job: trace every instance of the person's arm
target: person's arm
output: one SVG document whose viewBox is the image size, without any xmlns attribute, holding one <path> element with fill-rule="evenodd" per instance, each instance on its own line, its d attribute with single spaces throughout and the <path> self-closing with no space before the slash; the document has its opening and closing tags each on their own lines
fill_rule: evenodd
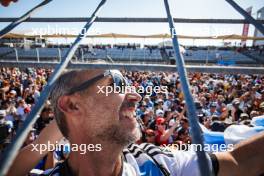
<svg viewBox="0 0 264 176">
<path fill-rule="evenodd" d="M 224 111 L 222 108 L 222 112 L 220 116 L 220 119 L 224 121 L 227 117 L 228 118 L 229 113 L 228 115 L 228 110 L 225 106 Z"/>
<path fill-rule="evenodd" d="M 5 92 L 3 88 L 1 88 L 0 91 L 1 97 L 3 101 L 7 99 L 6 98 Z"/>
<path fill-rule="evenodd" d="M 249 139 L 244 141 L 235 146 L 234 150 L 230 152 L 216 153 L 216 156 L 218 160 L 219 164 L 219 169 L 218 176 L 259 176 L 264 173 L 264 133 L 261 133 Z"/>
<path fill-rule="evenodd" d="M 237 108 L 236 110 L 233 106 L 231 112 L 232 123 L 233 122 L 237 121 L 236 120 L 236 118 L 235 114 L 237 110 Z"/>
<path fill-rule="evenodd" d="M 170 112 L 170 113 L 165 120 L 166 123 L 170 123 L 169 122 L 172 118 L 174 113 Z"/>
<path fill-rule="evenodd" d="M 30 170 L 34 168 L 38 163 L 48 152 L 49 151 L 43 151 L 41 155 L 40 152 L 34 151 L 32 151 L 33 147 L 31 144 L 21 149 L 13 163 L 11 168 L 10 168 L 7 176 L 22 176 L 27 175 L 30 171 Z M 43 129 L 39 136 L 32 144 L 48 144 L 48 140 L 51 144 L 55 144 L 57 140 L 58 141 L 63 137 L 57 126 L 56 122 L 54 119 L 47 127 Z"/>
<path fill-rule="evenodd" d="M 178 125 L 178 124 L 176 121 L 173 126 L 168 130 L 160 137 L 160 141 L 164 141 L 168 140 L 171 135 L 172 135 L 174 130 L 175 130 Z"/>
<path fill-rule="evenodd" d="M 185 118 L 184 117 L 185 112 L 186 114 L 187 107 L 185 103 L 183 110 L 182 110 L 180 114 L 179 112 L 179 119 Z"/>
<path fill-rule="evenodd" d="M 50 169 L 54 167 L 54 161 L 53 152 L 48 152 L 47 157 L 45 163 L 44 170 Z"/>
</svg>

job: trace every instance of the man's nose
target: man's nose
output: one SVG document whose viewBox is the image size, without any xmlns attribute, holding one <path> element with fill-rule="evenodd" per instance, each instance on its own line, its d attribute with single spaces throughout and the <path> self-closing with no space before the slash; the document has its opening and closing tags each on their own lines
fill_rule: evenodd
<svg viewBox="0 0 264 176">
<path fill-rule="evenodd" d="M 139 102 L 142 98 L 137 92 L 132 92 L 130 93 L 126 93 L 125 99 L 129 102 L 134 102 L 135 103 Z"/>
</svg>

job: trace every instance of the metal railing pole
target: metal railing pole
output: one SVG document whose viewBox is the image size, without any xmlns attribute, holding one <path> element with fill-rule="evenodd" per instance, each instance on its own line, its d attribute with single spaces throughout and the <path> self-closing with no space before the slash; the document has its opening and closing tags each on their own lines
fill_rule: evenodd
<svg viewBox="0 0 264 176">
<path fill-rule="evenodd" d="M 18 52 L 16 48 L 14 48 L 15 52 L 16 61 L 19 62 L 19 61 L 18 58 L 19 60 L 18 53 Z"/>
<path fill-rule="evenodd" d="M 188 118 L 190 123 L 192 140 L 194 144 L 198 144 L 202 145 L 202 149 L 204 148 L 203 139 L 200 127 L 197 120 L 196 108 L 195 107 L 191 92 L 185 67 L 184 59 L 180 51 L 178 40 L 176 35 L 176 31 L 174 25 L 173 19 L 171 15 L 170 8 L 168 2 L 168 0 L 164 0 L 164 4 L 166 9 L 167 17 L 172 37 L 173 49 L 174 47 L 175 54 L 175 58 L 180 79 L 181 87 L 184 94 L 184 97 L 186 102 Z M 208 160 L 204 151 L 205 150 L 199 151 L 200 150 L 196 151 L 197 154 L 200 173 L 200 175 L 205 176 L 210 176 L 211 174 L 209 167 L 209 165 Z"/>
<path fill-rule="evenodd" d="M 42 2 L 30 10 L 15 21 L 10 24 L 0 31 L 0 38 L 1 38 L 16 27 L 17 26 L 28 19 L 31 15 L 42 7 L 46 5 L 47 4 L 53 0 L 46 0 Z"/>
<path fill-rule="evenodd" d="M 216 66 L 210 65 L 211 66 L 199 65 L 185 65 L 187 72 L 207 73 L 230 74 L 245 74 L 243 73 L 251 74 L 255 74 L 264 75 L 264 71 L 263 67 L 260 66 L 262 65 L 246 66 L 241 67 L 239 66 Z M 124 63 L 111 63 L 111 67 L 114 69 L 133 71 L 137 70 L 140 71 L 144 71 L 146 70 L 155 72 L 160 71 L 169 72 L 173 72 L 177 71 L 174 65 L 154 64 L 151 63 L 143 64 L 142 61 L 139 63 L 134 63 L 130 64 Z M 33 67 L 50 68 L 54 68 L 60 63 L 54 61 L 48 62 L 43 62 L 19 61 L 20 62 L 14 61 L 4 61 L 0 60 L 0 68 L 5 67 L 9 67 L 26 68 Z M 108 69 L 108 64 L 97 64 L 85 62 L 86 63 L 70 63 L 67 65 L 67 69 Z"/>
<path fill-rule="evenodd" d="M 37 47 L 36 50 L 37 62 L 41 62 L 40 61 L 39 51 Z"/>
<path fill-rule="evenodd" d="M 237 3 L 232 0 L 226 0 L 231 6 L 243 16 L 244 16 L 247 21 L 253 25 L 264 35 L 264 26 L 259 22 L 253 18 L 250 14 L 240 7 Z"/>
<path fill-rule="evenodd" d="M 86 34 L 83 34 L 81 32 L 69 49 L 65 57 L 59 65 L 57 65 L 55 69 L 53 74 L 42 92 L 36 104 L 26 119 L 22 128 L 21 128 L 16 136 L 14 141 L 8 146 L 7 150 L 4 154 L 4 156 L 1 161 L 0 170 L 0 176 L 2 176 L 6 175 L 14 160 L 17 155 L 19 150 L 27 136 L 28 132 L 30 131 L 30 127 L 36 122 L 37 118 L 37 113 L 38 115 L 41 111 L 45 103 L 44 103 L 48 98 L 53 85 L 56 80 L 67 66 L 79 45 Z M 96 15 L 102 6 L 105 4 L 106 0 L 102 0 L 94 12 L 89 20 L 84 27 L 84 28 L 87 34 L 89 28 L 91 27 L 97 17 Z"/>
<path fill-rule="evenodd" d="M 62 54 L 61 55 L 61 50 L 62 49 L 58 48 L 58 56 L 59 62 L 61 62 Z"/>
<path fill-rule="evenodd" d="M 127 18 L 127 17 L 98 17 L 95 22 L 106 23 L 167 23 L 167 19 L 165 18 L 149 18 L 143 17 L 139 18 L 131 17 Z M 198 19 L 174 18 L 174 23 L 199 23 L 226 24 L 243 24 L 247 22 L 246 20 L 242 19 Z M 38 22 L 45 23 L 57 23 L 61 22 L 66 23 L 86 22 L 88 19 L 85 17 L 53 17 L 55 18 L 33 17 L 35 18 L 30 18 L 25 21 L 26 22 L 34 23 Z M 18 19 L 19 18 L 14 18 L 10 17 L 8 18 L 4 18 L 0 17 L 0 23 L 9 22 L 11 22 Z M 259 22 L 263 24 L 264 24 L 264 20 L 256 20 Z"/>
</svg>

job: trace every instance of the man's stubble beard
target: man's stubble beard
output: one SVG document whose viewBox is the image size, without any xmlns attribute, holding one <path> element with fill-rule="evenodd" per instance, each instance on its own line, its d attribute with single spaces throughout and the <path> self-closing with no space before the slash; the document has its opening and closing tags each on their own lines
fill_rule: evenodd
<svg viewBox="0 0 264 176">
<path fill-rule="evenodd" d="M 109 142 L 110 144 L 114 144 L 124 147 L 140 139 L 141 135 L 141 131 L 138 122 L 137 124 L 135 128 L 135 129 L 130 130 L 125 127 L 120 123 L 116 123 L 109 126 L 103 130 L 98 135 L 97 133 L 97 138 L 105 142 Z M 119 113 L 117 114 L 120 114 L 120 112 L 124 106 L 125 105 L 126 105 L 124 101 L 122 104 L 117 107 Z"/>
<path fill-rule="evenodd" d="M 116 144 L 124 147 L 136 141 L 141 138 L 141 133 L 139 127 L 139 125 L 132 130 L 131 131 L 123 126 L 122 126 L 119 124 L 113 124 L 102 131 L 101 133 L 97 134 L 97 139 L 100 139 L 101 141 L 108 142 L 111 144 Z"/>
</svg>

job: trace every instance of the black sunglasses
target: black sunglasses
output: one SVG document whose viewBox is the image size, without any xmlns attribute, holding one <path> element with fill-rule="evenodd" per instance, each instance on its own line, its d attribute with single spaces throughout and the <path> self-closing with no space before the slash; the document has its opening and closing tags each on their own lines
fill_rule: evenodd
<svg viewBox="0 0 264 176">
<path fill-rule="evenodd" d="M 91 79 L 86 81 L 80 85 L 76 87 L 71 88 L 67 94 L 67 95 L 71 95 L 77 92 L 82 91 L 86 89 L 94 83 L 107 76 L 111 76 L 113 80 L 113 84 L 112 82 L 111 86 L 123 87 L 128 86 L 128 82 L 127 81 L 123 76 L 119 70 L 106 70 L 104 73 L 97 76 Z"/>
<path fill-rule="evenodd" d="M 147 134 L 146 137 L 154 137 L 156 135 L 154 134 Z"/>
<path fill-rule="evenodd" d="M 160 125 L 161 126 L 165 126 L 167 124 L 163 123 L 159 123 L 161 124 L 157 124 L 157 126 Z"/>
</svg>

